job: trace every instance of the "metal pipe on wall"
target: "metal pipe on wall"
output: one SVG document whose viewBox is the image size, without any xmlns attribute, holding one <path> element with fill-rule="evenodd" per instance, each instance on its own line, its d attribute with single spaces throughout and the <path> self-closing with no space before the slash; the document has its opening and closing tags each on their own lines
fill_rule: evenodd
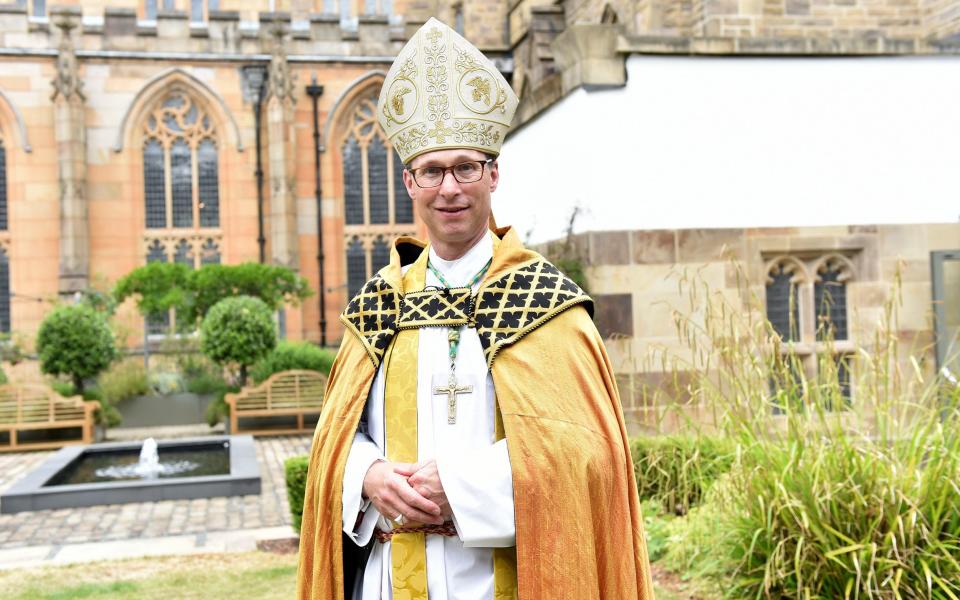
<svg viewBox="0 0 960 600">
<path fill-rule="evenodd" d="M 262 165 L 261 138 L 261 122 L 262 104 L 266 83 L 266 67 L 262 65 L 248 65 L 242 67 L 243 79 L 246 94 L 252 103 L 254 115 L 256 168 L 255 172 L 257 191 L 258 225 L 258 235 L 257 240 L 259 248 L 259 260 L 261 264 L 266 262 L 265 249 L 264 214 L 264 194 L 263 190 L 264 176 Z"/>
<path fill-rule="evenodd" d="M 317 83 L 316 75 L 314 73 L 311 83 L 306 86 L 306 91 L 312 100 L 315 179 L 315 193 L 317 216 L 318 252 L 317 256 L 319 272 L 319 314 L 320 344 L 323 348 L 327 345 L 326 336 L 325 296 L 326 294 L 324 264 L 323 226 L 322 209 L 322 191 L 320 157 L 322 150 L 320 135 L 318 101 L 324 90 L 323 86 Z"/>
</svg>

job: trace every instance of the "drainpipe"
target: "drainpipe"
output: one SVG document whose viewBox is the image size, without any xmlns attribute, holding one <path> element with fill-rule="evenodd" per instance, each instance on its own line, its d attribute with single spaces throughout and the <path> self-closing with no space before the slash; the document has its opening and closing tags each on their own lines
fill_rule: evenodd
<svg viewBox="0 0 960 600">
<path fill-rule="evenodd" d="M 247 65 L 242 68 L 248 93 L 253 105 L 255 128 L 256 178 L 258 217 L 258 235 L 257 240 L 259 248 L 259 261 L 262 265 L 265 261 L 264 206 L 263 184 L 264 180 L 261 152 L 261 122 L 262 102 L 264 95 L 266 79 L 266 68 L 262 65 Z"/>
<path fill-rule="evenodd" d="M 327 347 L 326 334 L 325 297 L 326 290 L 325 285 L 322 204 L 322 192 L 320 158 L 322 150 L 319 126 L 319 120 L 318 101 L 324 90 L 323 86 L 317 83 L 316 75 L 314 73 L 311 83 L 306 86 L 306 92 L 312 98 L 315 177 L 315 194 L 317 213 L 318 252 L 317 256 L 319 273 L 319 315 L 320 347 Z"/>
</svg>

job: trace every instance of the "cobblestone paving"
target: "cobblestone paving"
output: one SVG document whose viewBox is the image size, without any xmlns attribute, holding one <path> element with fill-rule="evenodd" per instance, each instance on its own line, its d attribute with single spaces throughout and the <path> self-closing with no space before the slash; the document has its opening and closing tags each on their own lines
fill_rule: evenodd
<svg viewBox="0 0 960 600">
<path fill-rule="evenodd" d="M 283 461 L 290 456 L 307 454 L 311 436 L 259 437 L 255 443 L 262 476 L 261 495 L 138 503 L 28 512 L 0 516 L 0 549 L 47 544 L 64 544 L 142 538 L 289 525 L 291 521 L 284 482 Z M 52 454 L 49 452 L 0 454 L 0 490 L 4 490 Z"/>
</svg>

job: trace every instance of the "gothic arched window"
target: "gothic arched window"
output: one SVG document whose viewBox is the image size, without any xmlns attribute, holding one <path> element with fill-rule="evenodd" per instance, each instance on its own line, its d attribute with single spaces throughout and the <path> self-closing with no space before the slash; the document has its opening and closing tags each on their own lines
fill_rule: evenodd
<svg viewBox="0 0 960 600">
<path fill-rule="evenodd" d="M 221 246 L 220 217 L 218 139 L 212 119 L 186 90 L 175 88 L 156 104 L 143 123 L 143 166 L 145 233 L 148 261 L 163 259 L 196 267 L 213 262 L 220 262 L 219 250 Z"/>
<path fill-rule="evenodd" d="M 800 341 L 799 300 L 797 290 L 800 272 L 800 267 L 789 261 L 779 261 L 772 265 L 767 275 L 766 288 L 766 307 L 767 317 L 776 333 L 785 341 Z"/>
<path fill-rule="evenodd" d="M 373 274 L 389 262 L 390 244 L 393 238 L 399 235 L 411 235 L 415 232 L 412 202 L 403 184 L 403 165 L 376 121 L 376 95 L 363 95 L 347 113 L 348 119 L 340 145 L 342 161 L 345 235 L 344 240 L 348 295 L 353 296 Z"/>
<path fill-rule="evenodd" d="M 817 341 L 832 340 L 848 340 L 846 293 L 846 283 L 851 277 L 851 272 L 845 263 L 838 257 L 831 257 L 821 263 L 817 271 L 814 286 L 814 300 L 817 326 L 816 337 Z"/>
</svg>

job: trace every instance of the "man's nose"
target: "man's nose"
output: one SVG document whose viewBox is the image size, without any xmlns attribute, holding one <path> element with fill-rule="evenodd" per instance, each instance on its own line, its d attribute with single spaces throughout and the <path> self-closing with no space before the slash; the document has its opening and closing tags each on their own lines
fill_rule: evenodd
<svg viewBox="0 0 960 600">
<path fill-rule="evenodd" d="M 452 169 L 446 169 L 443 174 L 439 190 L 442 195 L 447 196 L 456 195 L 460 190 L 460 185 L 453 174 Z"/>
</svg>

